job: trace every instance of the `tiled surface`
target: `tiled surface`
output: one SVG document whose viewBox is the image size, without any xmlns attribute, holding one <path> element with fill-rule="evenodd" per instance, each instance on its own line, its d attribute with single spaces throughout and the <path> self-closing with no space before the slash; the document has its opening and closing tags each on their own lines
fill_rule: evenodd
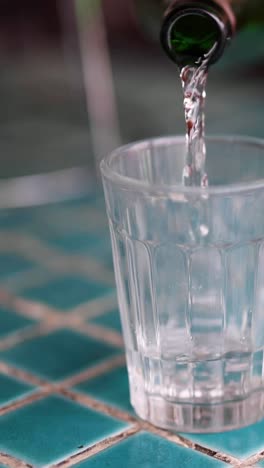
<svg viewBox="0 0 264 468">
<path fill-rule="evenodd" d="M 50 333 L 46 335 L 37 337 L 19 344 L 5 351 L 0 352 L 0 359 L 13 365 L 17 365 L 24 369 L 42 377 L 55 380 L 65 378 L 86 368 L 95 365 L 105 358 L 117 353 L 118 349 L 72 330 L 62 329 Z"/>
<path fill-rule="evenodd" d="M 18 273 L 27 271 L 28 270 L 33 267 L 33 266 L 32 262 L 31 262 L 19 255 L 8 254 L 4 253 L 0 254 L 0 279 L 5 278 Z"/>
<path fill-rule="evenodd" d="M 133 413 L 133 410 L 130 404 L 129 399 L 129 392 L 128 379 L 127 372 L 125 367 L 120 367 L 122 368 L 115 369 L 111 372 L 102 375 L 96 378 L 87 380 L 80 384 L 76 387 L 78 390 L 106 403 L 125 411 Z"/>
<path fill-rule="evenodd" d="M 214 450 L 220 450 L 240 458 L 238 457 L 246 458 L 252 455 L 252 447 L 257 453 L 264 449 L 264 420 L 256 424 L 242 429 L 224 433 L 188 436 L 188 437 L 197 442 Z"/>
<path fill-rule="evenodd" d="M 92 258 L 100 259 L 100 261 L 109 261 L 111 258 L 111 253 L 105 240 L 108 239 L 109 235 L 108 231 L 101 234 L 90 232 L 92 233 L 79 232 L 81 233 L 68 232 L 64 232 L 63 235 L 50 234 L 46 236 L 44 240 L 46 241 L 55 248 L 58 248 L 60 252 L 74 253 L 77 254 L 83 253 L 88 255 Z"/>
<path fill-rule="evenodd" d="M 124 441 L 77 465 L 78 468 L 113 468 L 120 467 L 133 468 L 137 467 L 152 468 L 176 468 L 174 467 L 188 468 L 192 466 L 196 468 L 222 467 L 227 465 L 221 462 L 208 457 L 192 450 L 180 447 L 157 436 L 147 433 L 141 433 L 135 435 Z"/>
<path fill-rule="evenodd" d="M 0 449 L 4 452 L 11 452 L 18 458 L 20 458 L 36 466 L 41 467 L 64 458 L 73 453 L 78 452 L 79 446 L 88 447 L 105 438 L 123 430 L 127 424 L 107 416 L 86 408 L 57 396 L 53 396 L 33 403 L 20 409 L 15 412 L 11 412 L 3 416 L 0 421 L 0 432 L 6 436 L 0 440 Z"/>
<path fill-rule="evenodd" d="M 22 226 L 25 226 L 32 221 L 32 216 L 31 209 L 14 209 L 12 210 L 2 210 L 0 213 L 0 225 L 1 229 L 7 229 L 11 228 L 16 229 Z"/>
<path fill-rule="evenodd" d="M 101 193 L 99 198 L 89 197 L 83 200 L 29 209 L 5 211 L 0 214 L 0 466 L 23 467 L 22 462 L 36 468 L 52 467 L 57 464 L 94 468 L 127 468 L 191 467 L 238 466 L 239 460 L 249 459 L 244 466 L 264 466 L 260 454 L 264 449 L 264 423 L 224 434 L 208 435 L 182 435 L 186 440 L 151 427 L 145 433 L 143 424 L 135 415 L 129 403 L 129 390 L 121 340 L 121 324 L 113 293 L 114 276 L 111 261 L 111 250 Z"/>
<path fill-rule="evenodd" d="M 34 387 L 31 385 L 15 378 L 4 374 L 0 374 L 0 405 L 4 406 L 17 399 L 19 399 L 30 393 Z"/>
<path fill-rule="evenodd" d="M 34 323 L 36 322 L 26 317 L 24 317 L 12 311 L 5 308 L 0 308 L 0 337 L 4 337 L 7 335 L 9 335 L 27 327 L 28 327 Z"/>
<path fill-rule="evenodd" d="M 104 314 L 94 318 L 90 319 L 91 323 L 95 323 L 111 329 L 113 329 L 121 333 L 122 331 L 121 322 L 119 313 L 118 309 L 114 309 Z"/>
<path fill-rule="evenodd" d="M 65 310 L 67 311 L 84 302 L 95 299 L 111 292 L 112 288 L 106 286 L 92 280 L 85 280 L 80 277 L 74 276 L 66 276 L 56 280 L 48 281 L 40 286 L 26 289 L 23 293 L 23 296 L 29 299 L 43 303 L 55 308 Z"/>
</svg>

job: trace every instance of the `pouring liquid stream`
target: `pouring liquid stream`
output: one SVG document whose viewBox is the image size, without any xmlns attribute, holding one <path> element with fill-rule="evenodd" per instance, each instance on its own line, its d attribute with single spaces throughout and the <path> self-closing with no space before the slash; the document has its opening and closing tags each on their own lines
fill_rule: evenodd
<svg viewBox="0 0 264 468">
<path fill-rule="evenodd" d="M 182 68 L 180 74 L 184 96 L 184 107 L 186 126 L 186 131 L 187 149 L 184 170 L 183 168 L 182 181 L 184 186 L 195 186 L 208 187 L 208 177 L 206 171 L 206 155 L 205 132 L 205 112 L 206 88 L 208 73 L 208 64 L 211 56 L 214 51 L 214 46 L 209 53 L 204 57 L 200 64 L 192 66 L 188 65 Z"/>
</svg>

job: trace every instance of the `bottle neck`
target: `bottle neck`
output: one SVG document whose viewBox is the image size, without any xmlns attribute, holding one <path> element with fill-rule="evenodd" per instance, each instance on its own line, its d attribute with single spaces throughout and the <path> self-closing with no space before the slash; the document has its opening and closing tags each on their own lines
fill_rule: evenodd
<svg viewBox="0 0 264 468">
<path fill-rule="evenodd" d="M 235 32 L 236 23 L 234 14 L 228 0 L 176 0 L 171 3 L 165 14 L 161 31 L 161 41 L 162 45 L 169 57 L 181 67 L 188 65 L 199 65 L 206 62 L 208 66 L 217 61 L 222 54 L 228 42 Z"/>
</svg>

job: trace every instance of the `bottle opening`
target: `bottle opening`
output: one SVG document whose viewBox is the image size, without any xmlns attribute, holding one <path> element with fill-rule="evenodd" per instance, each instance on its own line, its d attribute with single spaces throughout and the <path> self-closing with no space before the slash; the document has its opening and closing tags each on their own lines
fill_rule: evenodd
<svg viewBox="0 0 264 468">
<path fill-rule="evenodd" d="M 171 13 L 164 20 L 161 33 L 161 42 L 163 47 L 170 58 L 180 66 L 193 65 L 198 65 L 208 58 L 208 65 L 214 63 L 222 54 L 229 36 L 230 35 L 227 23 L 219 16 L 211 11 L 207 11 L 203 9 L 186 8 L 170 12 Z"/>
</svg>

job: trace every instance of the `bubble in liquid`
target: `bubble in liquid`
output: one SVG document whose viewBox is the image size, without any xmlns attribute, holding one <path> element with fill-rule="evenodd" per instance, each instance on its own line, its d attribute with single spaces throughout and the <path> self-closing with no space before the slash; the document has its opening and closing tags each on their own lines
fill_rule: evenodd
<svg viewBox="0 0 264 468">
<path fill-rule="evenodd" d="M 203 237 L 205 237 L 209 234 L 209 230 L 208 226 L 207 226 L 203 224 L 201 225 L 200 226 L 200 232 Z"/>
</svg>

